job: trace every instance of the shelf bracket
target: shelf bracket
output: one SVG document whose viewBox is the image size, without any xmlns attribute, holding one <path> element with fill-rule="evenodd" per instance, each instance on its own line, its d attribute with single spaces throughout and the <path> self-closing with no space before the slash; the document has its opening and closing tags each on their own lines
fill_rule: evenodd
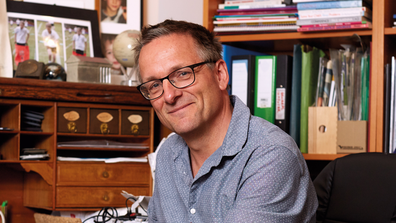
<svg viewBox="0 0 396 223">
<path fill-rule="evenodd" d="M 27 173 L 28 172 L 33 171 L 39 174 L 49 185 L 53 185 L 53 169 L 49 164 L 45 163 L 21 163 L 21 165 Z"/>
</svg>

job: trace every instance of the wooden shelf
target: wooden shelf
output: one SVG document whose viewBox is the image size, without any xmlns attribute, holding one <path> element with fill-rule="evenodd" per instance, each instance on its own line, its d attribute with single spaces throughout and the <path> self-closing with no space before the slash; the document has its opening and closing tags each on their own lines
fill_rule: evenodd
<svg viewBox="0 0 396 223">
<path fill-rule="evenodd" d="M 390 27 L 392 28 L 385 28 L 385 35 L 396 35 L 396 27 L 394 28 Z"/>
<path fill-rule="evenodd" d="M 58 136 L 62 136 L 77 137 L 82 137 L 87 138 L 85 137 L 100 138 L 104 138 L 102 137 L 111 138 L 128 138 L 145 139 L 150 138 L 150 136 L 134 135 L 121 135 L 113 134 L 115 135 L 109 134 L 104 135 L 98 134 L 87 134 L 69 133 L 57 133 Z"/>
<path fill-rule="evenodd" d="M 140 152 L 145 153 L 149 152 L 149 149 L 142 149 L 124 148 L 112 148 L 92 147 L 57 147 L 58 150 L 86 150 L 103 151 L 109 151 L 109 150 L 113 151 L 117 151 L 134 152 Z"/>
<path fill-rule="evenodd" d="M 231 42 L 254 41 L 263 41 L 272 40 L 270 41 L 279 40 L 284 40 L 307 39 L 331 38 L 338 37 L 348 37 L 354 34 L 358 34 L 360 36 L 372 36 L 372 30 L 349 30 L 347 31 L 332 31 L 320 32 L 304 33 L 300 32 L 278 33 L 252 34 L 244 35 L 219 35 L 220 41 L 224 43 Z"/>
<path fill-rule="evenodd" d="M 305 160 L 326 160 L 328 161 L 348 155 L 349 154 L 303 154 Z"/>
</svg>

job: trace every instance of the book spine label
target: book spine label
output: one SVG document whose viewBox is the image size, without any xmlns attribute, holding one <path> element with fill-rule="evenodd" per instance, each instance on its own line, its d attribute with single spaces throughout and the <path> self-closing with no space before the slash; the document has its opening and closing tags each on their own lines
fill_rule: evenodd
<svg viewBox="0 0 396 223">
<path fill-rule="evenodd" d="M 351 22 L 365 21 L 364 17 L 360 16 L 352 16 L 350 17 L 344 17 L 326 18 L 311 19 L 301 20 L 297 20 L 297 25 L 301 25 L 300 26 L 304 25 L 321 24 L 328 23 L 332 23 Z"/>
<path fill-rule="evenodd" d="M 339 1 L 323 2 L 319 2 L 301 3 L 297 4 L 297 9 L 300 10 L 304 10 L 323 9 L 342 8 L 362 7 L 362 0 L 358 1 Z"/>
<path fill-rule="evenodd" d="M 331 26 L 313 27 L 308 27 L 298 28 L 297 31 L 302 32 L 311 31 L 315 31 L 332 30 L 349 29 L 356 29 L 367 28 L 371 28 L 371 25 L 369 24 L 359 24 L 355 25 L 349 25 L 335 26 Z"/>
<path fill-rule="evenodd" d="M 277 88 L 276 91 L 276 102 L 275 119 L 278 120 L 284 120 L 285 118 L 285 111 L 286 93 L 286 89 L 284 88 Z"/>
</svg>

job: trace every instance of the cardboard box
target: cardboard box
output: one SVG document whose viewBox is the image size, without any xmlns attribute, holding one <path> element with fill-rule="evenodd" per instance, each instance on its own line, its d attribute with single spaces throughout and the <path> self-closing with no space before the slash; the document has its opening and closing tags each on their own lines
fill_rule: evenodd
<svg viewBox="0 0 396 223">
<path fill-rule="evenodd" d="M 367 151 L 367 121 L 338 121 L 337 107 L 309 107 L 308 114 L 308 153 L 313 154 L 326 154 L 349 153 L 358 153 Z"/>
</svg>

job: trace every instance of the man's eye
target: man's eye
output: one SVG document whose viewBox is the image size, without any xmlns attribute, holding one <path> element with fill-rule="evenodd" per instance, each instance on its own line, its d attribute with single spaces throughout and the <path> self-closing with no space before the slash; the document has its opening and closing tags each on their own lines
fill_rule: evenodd
<svg viewBox="0 0 396 223">
<path fill-rule="evenodd" d="M 151 84 L 149 88 L 150 91 L 155 91 L 159 89 L 160 88 L 160 84 L 157 82 L 155 82 Z"/>
</svg>

